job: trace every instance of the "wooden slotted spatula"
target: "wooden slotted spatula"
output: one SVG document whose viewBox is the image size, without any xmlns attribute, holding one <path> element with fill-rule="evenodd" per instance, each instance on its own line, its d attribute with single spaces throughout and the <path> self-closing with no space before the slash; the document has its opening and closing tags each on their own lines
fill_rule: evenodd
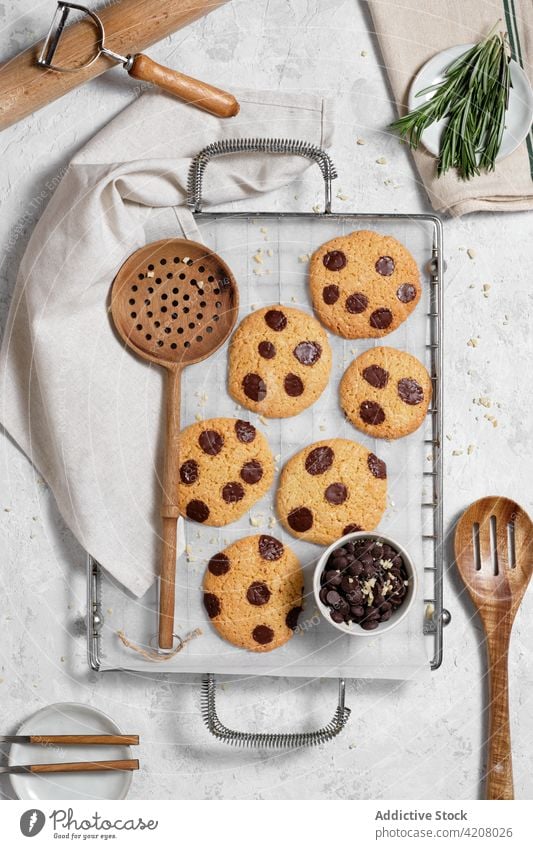
<svg viewBox="0 0 533 849">
<path fill-rule="evenodd" d="M 178 487 L 180 479 L 179 445 L 180 425 L 180 383 L 183 368 L 204 360 L 212 354 L 227 340 L 236 321 L 239 301 L 236 281 L 226 263 L 202 244 L 187 240 L 167 239 L 143 246 L 129 257 L 119 270 L 112 287 L 111 308 L 114 324 L 123 341 L 139 356 L 167 370 L 167 406 L 164 468 L 162 472 L 162 555 L 160 575 L 159 626 L 159 647 L 169 650 L 173 644 L 177 520 L 179 515 L 178 502 Z M 204 502 L 192 500 L 188 506 L 187 517 L 202 523 L 207 517 L 201 510 L 208 510 Z"/>
<path fill-rule="evenodd" d="M 515 616 L 531 577 L 533 569 L 533 526 L 528 514 L 516 503 L 504 497 L 485 497 L 472 504 L 460 518 L 455 530 L 455 558 L 458 569 L 482 621 L 486 635 L 489 684 L 489 726 L 486 799 L 513 799 L 513 783 L 508 690 L 508 656 L 511 633 Z"/>
</svg>

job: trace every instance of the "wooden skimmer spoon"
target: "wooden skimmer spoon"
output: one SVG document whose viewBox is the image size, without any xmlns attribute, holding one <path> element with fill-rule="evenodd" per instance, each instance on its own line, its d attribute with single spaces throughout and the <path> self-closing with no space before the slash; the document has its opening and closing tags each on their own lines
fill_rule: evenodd
<svg viewBox="0 0 533 849">
<path fill-rule="evenodd" d="M 458 569 L 482 621 L 486 636 L 489 684 L 489 727 L 486 798 L 491 799 L 513 799 L 513 783 L 508 690 L 508 656 L 511 633 L 515 616 L 529 582 L 533 569 L 533 526 L 527 513 L 515 502 L 503 497 L 485 497 L 473 503 L 460 518 L 455 531 L 455 558 Z"/>
<path fill-rule="evenodd" d="M 159 623 L 159 647 L 168 650 L 173 646 L 173 635 L 179 471 L 180 397 L 181 373 L 184 367 L 205 360 L 225 342 L 234 326 L 238 312 L 238 292 L 234 277 L 222 259 L 202 245 L 188 240 L 172 239 L 149 244 L 132 254 L 121 267 L 113 283 L 111 309 L 115 325 L 124 342 L 141 357 L 167 369 L 167 403 L 165 457 L 162 479 L 162 504 L 161 508 L 163 549 L 160 576 Z"/>
</svg>

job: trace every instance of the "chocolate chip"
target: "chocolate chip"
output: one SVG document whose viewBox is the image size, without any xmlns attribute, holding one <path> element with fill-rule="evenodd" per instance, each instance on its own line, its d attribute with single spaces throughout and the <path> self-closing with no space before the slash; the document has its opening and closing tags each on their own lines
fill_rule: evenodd
<svg viewBox="0 0 533 849">
<path fill-rule="evenodd" d="M 389 256 L 382 256 L 375 262 L 375 268 L 378 273 L 383 276 L 390 276 L 393 274 L 395 266 L 394 260 Z"/>
<path fill-rule="evenodd" d="M 247 462 L 242 466 L 240 474 L 241 479 L 246 483 L 252 485 L 258 482 L 263 477 L 263 469 L 261 463 L 255 459 Z"/>
<path fill-rule="evenodd" d="M 284 552 L 284 546 L 280 541 L 269 535 L 260 535 L 258 546 L 261 558 L 267 561 L 275 561 L 280 559 Z"/>
<path fill-rule="evenodd" d="M 290 373 L 285 376 L 284 383 L 284 388 L 287 394 L 291 397 L 297 397 L 301 395 L 304 391 L 304 385 L 302 381 L 298 375 Z"/>
<path fill-rule="evenodd" d="M 379 625 L 379 619 L 369 619 L 367 618 L 359 624 L 365 630 L 372 630 L 376 629 Z"/>
<path fill-rule="evenodd" d="M 347 263 L 346 255 L 341 250 L 334 250 L 326 253 L 323 258 L 323 263 L 326 268 L 331 271 L 338 271 L 345 267 Z"/>
<path fill-rule="evenodd" d="M 411 378 L 403 378 L 398 381 L 397 389 L 399 398 L 409 405 L 419 405 L 424 399 L 424 392 L 422 386 L 415 380 Z"/>
<path fill-rule="evenodd" d="M 334 570 L 328 570 L 325 575 L 326 583 L 331 586 L 339 586 L 342 581 L 342 575 L 338 572 Z"/>
<path fill-rule="evenodd" d="M 337 610 L 331 610 L 330 612 L 330 616 L 333 621 L 337 623 L 340 623 L 344 621 L 344 614 Z"/>
<path fill-rule="evenodd" d="M 369 322 L 372 327 L 376 329 L 385 329 L 389 327 L 392 322 L 393 318 L 392 312 L 387 308 L 379 308 L 371 314 Z"/>
<path fill-rule="evenodd" d="M 208 569 L 210 573 L 216 576 L 220 576 L 227 573 L 230 568 L 230 561 L 228 557 L 225 553 L 221 552 L 215 555 L 209 560 Z"/>
<path fill-rule="evenodd" d="M 266 604 L 269 600 L 271 596 L 271 592 L 267 585 L 263 582 L 259 582 L 255 581 L 248 588 L 246 595 L 248 601 L 251 605 L 258 606 Z"/>
<path fill-rule="evenodd" d="M 386 479 L 387 475 L 386 464 L 381 460 L 373 453 L 369 453 L 367 460 L 368 467 L 373 476 L 379 479 Z"/>
<path fill-rule="evenodd" d="M 321 602 L 326 605 L 326 597 L 328 592 L 328 588 L 323 586 L 319 593 L 319 597 Z"/>
<path fill-rule="evenodd" d="M 389 378 L 389 372 L 378 365 L 373 364 L 363 369 L 362 375 L 366 382 L 375 388 L 383 389 L 386 386 Z"/>
<path fill-rule="evenodd" d="M 352 523 L 347 525 L 346 525 L 344 529 L 343 530 L 343 535 L 346 535 L 351 533 L 358 532 L 363 530 L 362 527 L 357 524 Z"/>
<path fill-rule="evenodd" d="M 346 486 L 341 483 L 331 483 L 326 489 L 324 495 L 329 504 L 339 505 L 345 502 L 348 496 L 348 492 Z"/>
<path fill-rule="evenodd" d="M 204 453 L 214 456 L 220 453 L 224 444 L 224 439 L 221 434 L 214 430 L 203 430 L 199 437 L 198 442 Z"/>
<path fill-rule="evenodd" d="M 263 625 L 259 625 L 254 628 L 252 635 L 254 641 L 261 645 L 265 645 L 273 641 L 274 637 L 274 632 L 269 626 Z"/>
<path fill-rule="evenodd" d="M 328 305 L 332 305 L 336 303 L 340 295 L 340 291 L 338 286 L 334 284 L 323 287 L 322 295 L 324 303 Z"/>
<path fill-rule="evenodd" d="M 193 499 L 187 504 L 186 511 L 187 517 L 194 521 L 201 523 L 205 522 L 208 518 L 210 513 L 208 506 L 201 500 Z"/>
<path fill-rule="evenodd" d="M 219 598 L 215 594 L 211 593 L 204 593 L 203 600 L 204 605 L 208 615 L 211 620 L 218 615 L 221 610 L 221 606 Z"/>
<path fill-rule="evenodd" d="M 288 613 L 285 621 L 288 628 L 294 631 L 298 624 L 298 618 L 302 611 L 302 607 L 296 606 L 291 609 Z"/>
<path fill-rule="evenodd" d="M 258 346 L 258 351 L 261 357 L 265 359 L 273 359 L 276 353 L 276 348 L 271 342 L 267 341 L 261 341 Z"/>
<path fill-rule="evenodd" d="M 341 596 L 339 594 L 336 590 L 329 590 L 326 596 L 326 600 L 328 605 L 335 608 L 338 606 L 341 600 Z"/>
<path fill-rule="evenodd" d="M 307 472 L 311 475 L 318 475 L 323 473 L 331 467 L 335 456 L 333 450 L 328 446 L 320 446 L 310 451 L 305 460 L 305 467 Z"/>
<path fill-rule="evenodd" d="M 309 366 L 315 364 L 320 359 L 322 352 L 322 347 L 318 343 L 311 341 L 302 341 L 294 348 L 293 353 L 296 359 L 303 365 Z"/>
<path fill-rule="evenodd" d="M 279 332 L 285 329 L 287 325 L 287 319 L 285 315 L 282 311 L 273 309 L 272 310 L 268 310 L 264 317 L 267 325 L 274 331 Z"/>
<path fill-rule="evenodd" d="M 222 497 L 225 502 L 230 504 L 235 503 L 243 499 L 245 492 L 243 486 L 238 482 L 229 482 L 222 488 Z"/>
<path fill-rule="evenodd" d="M 365 311 L 368 306 L 368 299 L 366 295 L 362 293 L 354 293 L 347 297 L 345 304 L 347 311 L 352 314 L 359 314 Z"/>
<path fill-rule="evenodd" d="M 255 427 L 248 422 L 241 420 L 237 420 L 235 424 L 235 429 L 236 435 L 239 441 L 243 443 L 248 444 L 254 441 L 256 435 L 256 431 Z"/>
<path fill-rule="evenodd" d="M 302 506 L 291 511 L 288 515 L 287 520 L 289 525 L 294 531 L 302 533 L 307 531 L 313 526 L 313 515 L 310 509 Z"/>
<path fill-rule="evenodd" d="M 242 384 L 245 395 L 252 400 L 258 402 L 262 401 L 266 397 L 267 393 L 266 385 L 262 378 L 258 374 L 252 373 L 248 373 L 243 379 Z"/>
<path fill-rule="evenodd" d="M 192 484 L 197 481 L 199 474 L 199 469 L 198 465 L 196 461 L 191 459 L 183 463 L 180 468 L 180 478 L 183 483 L 188 485 Z"/>
<path fill-rule="evenodd" d="M 366 424 L 373 425 L 377 425 L 382 424 L 385 420 L 385 413 L 381 406 L 375 402 L 366 400 L 360 405 L 359 412 L 361 418 Z"/>
<path fill-rule="evenodd" d="M 416 290 L 415 286 L 409 283 L 404 283 L 397 289 L 396 296 L 400 302 L 405 303 L 409 303 L 415 299 L 416 295 Z"/>
</svg>

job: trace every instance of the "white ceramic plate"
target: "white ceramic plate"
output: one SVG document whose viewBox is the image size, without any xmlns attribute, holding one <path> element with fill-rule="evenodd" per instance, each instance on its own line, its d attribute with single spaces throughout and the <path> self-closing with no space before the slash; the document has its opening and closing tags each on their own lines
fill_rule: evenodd
<svg viewBox="0 0 533 849">
<path fill-rule="evenodd" d="M 132 771 L 111 772 L 41 775 L 9 775 L 17 798 L 25 800 L 51 800 L 56 799 L 79 800 L 83 799 L 112 800 L 126 799 L 132 779 Z M 26 720 L 16 733 L 21 735 L 40 734 L 123 734 L 114 721 L 100 711 L 87 705 L 72 703 L 58 703 L 43 708 Z M 12 744 L 8 761 L 9 765 L 122 759 L 132 759 L 131 749 L 126 746 L 87 746 L 77 745 L 61 747 L 26 744 Z"/>
<path fill-rule="evenodd" d="M 524 140 L 530 130 L 533 119 L 533 94 L 530 83 L 521 67 L 512 59 L 510 65 L 512 86 L 510 90 L 509 103 L 501 146 L 497 161 L 509 156 Z M 466 44 L 449 48 L 437 54 L 424 65 L 415 78 L 411 86 L 408 99 L 409 112 L 433 97 L 433 92 L 416 98 L 416 94 L 427 87 L 443 81 L 445 69 L 462 54 L 474 45 Z M 445 118 L 427 128 L 420 139 L 428 151 L 438 157 L 441 136 L 446 123 Z"/>
</svg>

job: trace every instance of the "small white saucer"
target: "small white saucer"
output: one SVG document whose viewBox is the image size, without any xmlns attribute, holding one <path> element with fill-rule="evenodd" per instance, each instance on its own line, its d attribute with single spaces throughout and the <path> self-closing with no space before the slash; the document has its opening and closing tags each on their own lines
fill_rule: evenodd
<svg viewBox="0 0 533 849">
<path fill-rule="evenodd" d="M 501 147 L 496 161 L 503 159 L 511 154 L 524 140 L 530 130 L 533 119 L 533 93 L 527 77 L 518 63 L 511 59 L 510 67 L 512 86 L 510 90 L 509 101 Z M 420 97 L 416 97 L 417 92 L 443 81 L 446 68 L 462 54 L 475 45 L 465 44 L 449 48 L 433 56 L 421 69 L 414 79 L 409 91 L 408 104 L 410 112 L 431 98 L 434 92 L 430 92 Z M 439 156 L 440 139 L 446 123 L 446 118 L 428 127 L 422 134 L 421 141 L 429 152 L 435 156 Z"/>
<path fill-rule="evenodd" d="M 126 798 L 132 781 L 132 771 L 81 773 L 59 773 L 47 775 L 18 774 L 9 776 L 17 798 L 25 800 L 51 800 L 56 799 L 79 800 L 85 799 L 110 800 L 121 800 Z M 100 711 L 88 705 L 73 703 L 58 703 L 43 708 L 26 720 L 16 733 L 21 735 L 60 734 L 123 734 L 114 721 Z M 17 744 L 11 746 L 8 765 L 123 759 L 132 759 L 132 754 L 129 746 L 72 745 L 60 747 L 56 745 Z"/>
</svg>

